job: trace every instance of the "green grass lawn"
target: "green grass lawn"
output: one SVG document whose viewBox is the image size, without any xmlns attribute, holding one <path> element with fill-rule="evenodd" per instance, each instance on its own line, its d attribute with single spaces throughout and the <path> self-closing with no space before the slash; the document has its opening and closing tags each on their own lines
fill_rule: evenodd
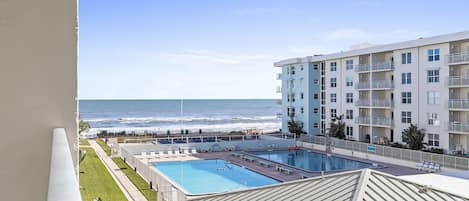
<svg viewBox="0 0 469 201">
<path fill-rule="evenodd" d="M 127 200 L 122 192 L 105 167 L 92 148 L 82 148 L 82 150 L 86 151 L 86 155 L 84 159 L 80 164 L 80 178 L 79 176 L 80 184 L 80 189 L 83 201 L 91 201 L 99 196 L 103 201 L 125 201 Z"/>
<path fill-rule="evenodd" d="M 79 138 L 79 145 L 83 145 L 88 146 L 90 145 L 87 139 L 85 139 Z"/>
<path fill-rule="evenodd" d="M 157 197 L 157 194 L 155 190 L 151 189 L 150 188 L 148 183 L 139 175 L 127 164 L 120 158 L 118 157 L 114 157 L 116 158 L 112 158 L 112 159 L 117 165 L 125 174 L 129 179 L 142 193 L 149 201 L 155 201 Z"/>
<path fill-rule="evenodd" d="M 109 157 L 110 156 L 112 151 L 111 152 L 111 148 L 103 141 L 98 139 L 96 141 L 106 153 Z"/>
</svg>

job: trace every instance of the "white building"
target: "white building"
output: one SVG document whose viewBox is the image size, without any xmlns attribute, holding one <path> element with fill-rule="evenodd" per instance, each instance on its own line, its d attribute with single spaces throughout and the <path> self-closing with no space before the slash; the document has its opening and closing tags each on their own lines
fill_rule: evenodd
<svg viewBox="0 0 469 201">
<path fill-rule="evenodd" d="M 386 143 L 401 142 L 401 132 L 412 123 L 426 130 L 425 140 L 430 147 L 443 148 L 449 153 L 468 153 L 469 147 L 469 31 L 456 33 L 385 45 L 375 46 L 332 54 L 289 59 L 276 62 L 274 66 L 282 68 L 282 96 L 283 114 L 288 113 L 288 109 L 293 107 L 298 120 L 304 122 L 305 128 L 309 128 L 317 123 L 316 118 L 320 120 L 319 131 L 309 129 L 305 131 L 311 134 L 323 134 L 329 126 L 332 119 L 342 114 L 346 125 L 346 133 L 348 138 L 361 141 L 370 141 L 374 143 Z M 285 131 L 289 116 L 283 115 L 282 127 Z M 290 103 L 288 97 L 293 91 L 295 95 L 295 103 Z M 304 74 L 297 68 L 302 65 L 314 69 L 304 69 Z M 314 95 L 320 91 L 320 102 L 315 102 Z M 307 99 L 296 102 L 301 92 Z M 320 70 L 316 72 L 311 64 L 317 64 Z M 298 116 L 298 110 L 303 107 L 305 113 Z M 290 76 L 293 66 L 298 75 Z M 319 78 L 319 86 L 313 85 Z M 305 80 L 307 77 L 314 77 L 313 80 Z M 320 108 L 318 113 L 314 113 L 315 108 Z M 309 73 L 314 75 L 305 76 Z M 296 85 L 288 84 L 292 82 Z"/>
</svg>

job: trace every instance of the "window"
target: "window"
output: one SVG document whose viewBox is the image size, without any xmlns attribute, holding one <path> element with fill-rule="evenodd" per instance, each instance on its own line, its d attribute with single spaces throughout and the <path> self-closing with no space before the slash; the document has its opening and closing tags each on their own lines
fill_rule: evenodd
<svg viewBox="0 0 469 201">
<path fill-rule="evenodd" d="M 336 118 L 337 116 L 337 111 L 338 110 L 334 109 L 329 110 L 331 111 L 331 118 Z"/>
<path fill-rule="evenodd" d="M 337 94 L 335 93 L 331 93 L 330 96 L 330 102 L 334 102 L 335 103 L 337 99 Z"/>
<path fill-rule="evenodd" d="M 318 70 L 318 64 L 314 64 L 313 67 L 314 70 Z"/>
<path fill-rule="evenodd" d="M 353 103 L 353 93 L 346 93 L 346 103 Z"/>
<path fill-rule="evenodd" d="M 440 59 L 440 49 L 438 48 L 434 49 L 429 49 L 428 52 L 428 61 L 432 62 L 433 61 L 439 61 Z"/>
<path fill-rule="evenodd" d="M 401 93 L 402 99 L 401 103 L 406 104 L 411 104 L 412 102 L 412 97 L 411 92 L 403 92 Z"/>
<path fill-rule="evenodd" d="M 353 135 L 353 127 L 349 126 L 347 126 L 346 129 L 346 135 L 350 137 L 354 136 Z"/>
<path fill-rule="evenodd" d="M 353 68 L 353 60 L 346 60 L 346 70 L 352 70 Z"/>
<path fill-rule="evenodd" d="M 304 99 L 304 94 L 302 92 L 300 95 L 301 100 L 302 99 Z"/>
<path fill-rule="evenodd" d="M 353 86 L 353 78 L 351 77 L 346 77 L 346 86 Z"/>
<path fill-rule="evenodd" d="M 432 125 L 437 126 L 440 124 L 439 118 L 439 114 L 437 113 L 428 113 L 428 125 Z"/>
<path fill-rule="evenodd" d="M 427 73 L 427 82 L 430 83 L 438 83 L 439 81 L 439 70 L 428 70 Z"/>
<path fill-rule="evenodd" d="M 319 126 L 319 124 L 317 123 L 315 123 L 313 124 L 314 128 L 318 128 Z"/>
<path fill-rule="evenodd" d="M 314 108 L 314 113 L 318 113 L 318 108 Z"/>
<path fill-rule="evenodd" d="M 336 87 L 337 85 L 337 78 L 333 77 L 335 78 L 331 78 L 330 81 L 330 86 L 332 87 Z"/>
<path fill-rule="evenodd" d="M 403 86 L 405 84 L 411 84 L 412 82 L 411 77 L 411 73 L 409 72 L 405 72 L 407 73 L 403 73 L 401 74 L 402 78 L 402 82 Z"/>
<path fill-rule="evenodd" d="M 402 64 L 411 64 L 411 53 L 409 52 L 405 53 L 402 53 Z"/>
<path fill-rule="evenodd" d="M 437 105 L 441 102 L 439 100 L 440 98 L 440 93 L 436 91 L 430 91 L 428 92 L 427 93 L 427 104 Z"/>
<path fill-rule="evenodd" d="M 295 73 L 295 67 L 292 66 L 291 69 L 291 74 L 294 75 Z"/>
<path fill-rule="evenodd" d="M 335 62 L 331 62 L 330 65 L 330 71 L 336 71 L 337 69 L 337 63 Z"/>
<path fill-rule="evenodd" d="M 304 112 L 304 108 L 302 106 L 300 109 L 301 114 L 305 113 Z"/>
<path fill-rule="evenodd" d="M 428 136 L 428 145 L 430 146 L 439 147 L 439 134 L 432 134 L 431 133 L 427 134 Z"/>
<path fill-rule="evenodd" d="M 291 94 L 291 101 L 294 102 L 295 102 L 295 94 Z"/>
<path fill-rule="evenodd" d="M 411 123 L 411 112 L 402 111 L 404 112 L 401 113 L 402 123 Z"/>
<path fill-rule="evenodd" d="M 314 99 L 318 99 L 319 97 L 317 96 L 319 96 L 316 92 L 314 95 Z"/>
<path fill-rule="evenodd" d="M 353 110 L 346 110 L 346 119 L 353 119 Z"/>
<path fill-rule="evenodd" d="M 305 70 L 304 69 L 303 65 L 301 65 L 300 68 L 301 71 Z"/>
<path fill-rule="evenodd" d="M 318 84 L 318 80 L 316 79 L 314 79 L 313 83 L 316 84 Z"/>
<path fill-rule="evenodd" d="M 291 68 L 287 67 L 287 74 L 290 74 L 290 69 Z"/>
</svg>

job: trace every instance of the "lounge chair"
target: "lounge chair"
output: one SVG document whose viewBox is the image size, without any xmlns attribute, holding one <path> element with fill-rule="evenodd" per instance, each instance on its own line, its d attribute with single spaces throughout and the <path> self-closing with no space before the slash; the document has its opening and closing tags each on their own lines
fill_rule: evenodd
<svg viewBox="0 0 469 201">
<path fill-rule="evenodd" d="M 191 149 L 191 154 L 197 154 L 198 153 L 196 149 Z"/>
<path fill-rule="evenodd" d="M 166 156 L 163 151 L 159 151 L 158 156 L 161 157 L 166 157 Z"/>
<path fill-rule="evenodd" d="M 261 166 L 265 166 L 265 167 L 269 168 L 273 165 L 271 163 L 264 161 L 260 160 L 262 161 L 259 161 L 259 165 Z"/>
<path fill-rule="evenodd" d="M 141 152 L 141 157 L 143 158 L 147 158 L 147 156 L 146 152 Z"/>
<path fill-rule="evenodd" d="M 439 163 L 435 164 L 432 170 L 430 171 L 435 172 L 440 172 L 441 170 L 441 164 L 437 164 Z"/>
<path fill-rule="evenodd" d="M 155 152 L 150 152 L 150 156 L 151 158 L 155 158 L 156 156 Z"/>
<path fill-rule="evenodd" d="M 187 156 L 191 154 L 190 153 L 189 149 L 184 149 L 183 152 L 183 156 Z"/>
<path fill-rule="evenodd" d="M 418 170 L 422 170 L 424 165 L 426 162 L 424 161 L 421 162 L 416 164 L 416 169 Z"/>
</svg>

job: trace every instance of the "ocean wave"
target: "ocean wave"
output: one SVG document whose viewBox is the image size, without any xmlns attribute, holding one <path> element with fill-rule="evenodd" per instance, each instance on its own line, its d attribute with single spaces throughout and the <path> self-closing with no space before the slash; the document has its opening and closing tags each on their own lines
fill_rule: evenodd
<svg viewBox="0 0 469 201">
<path fill-rule="evenodd" d="M 261 132 L 271 132 L 278 131 L 281 127 L 281 123 L 279 122 L 260 123 L 254 122 L 249 123 L 241 123 L 219 124 L 210 125 L 206 124 L 180 125 L 151 126 L 145 127 L 113 127 L 91 128 L 89 132 L 93 133 L 99 132 L 105 130 L 112 132 L 119 132 L 121 131 L 142 133 L 145 131 L 149 131 L 156 132 L 160 134 L 164 134 L 168 129 L 173 133 L 179 133 L 181 129 L 188 130 L 192 132 L 198 132 L 199 129 L 201 129 L 205 132 L 223 132 L 240 131 L 249 129 L 253 129 L 257 130 Z"/>
<path fill-rule="evenodd" d="M 193 117 L 189 116 L 187 117 L 133 117 L 111 118 L 84 119 L 87 121 L 96 124 L 122 123 L 123 124 L 130 124 L 161 123 L 179 123 L 183 122 L 187 123 L 194 122 L 205 122 L 209 123 L 212 122 L 216 122 L 251 121 L 274 121 L 278 120 L 277 116 L 230 116 L 208 117 Z"/>
</svg>

